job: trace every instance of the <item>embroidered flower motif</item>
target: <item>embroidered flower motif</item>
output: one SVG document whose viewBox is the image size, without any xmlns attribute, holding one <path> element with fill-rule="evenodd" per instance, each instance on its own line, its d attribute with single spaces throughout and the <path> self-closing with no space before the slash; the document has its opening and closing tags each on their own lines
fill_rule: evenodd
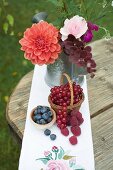
<svg viewBox="0 0 113 170">
<path fill-rule="evenodd" d="M 64 23 L 64 27 L 60 29 L 60 33 L 62 34 L 62 38 L 61 36 L 62 41 L 66 40 L 67 39 L 69 34 L 72 34 L 75 38 L 79 38 L 84 34 L 86 33 L 87 29 L 88 29 L 86 20 L 84 18 L 77 15 L 75 16 L 69 20 L 70 19 L 66 19 Z"/>
<path fill-rule="evenodd" d="M 76 158 L 74 156 L 73 158 L 69 160 L 70 167 L 73 167 L 76 163 Z"/>
<path fill-rule="evenodd" d="M 36 24 L 33 24 L 31 28 L 26 29 L 25 33 L 24 31 L 24 37 L 18 42 L 22 45 L 21 50 L 25 51 L 25 55 L 24 55 L 26 59 L 30 60 L 33 64 L 37 64 L 40 65 L 54 63 L 55 61 L 58 57 L 58 55 L 61 51 L 61 47 L 58 42 L 58 30 L 51 24 L 46 23 L 48 22 L 42 21 Z"/>
<path fill-rule="evenodd" d="M 59 151 L 58 147 L 54 146 L 52 148 L 53 153 L 54 152 L 58 152 Z"/>
<path fill-rule="evenodd" d="M 66 164 L 65 165 L 63 161 L 59 160 L 50 160 L 47 165 L 47 166 L 46 170 L 69 170 L 69 166 L 68 168 Z"/>
<path fill-rule="evenodd" d="M 49 151 L 44 151 L 44 156 L 48 157 L 50 154 L 51 156 L 51 152 Z"/>
</svg>

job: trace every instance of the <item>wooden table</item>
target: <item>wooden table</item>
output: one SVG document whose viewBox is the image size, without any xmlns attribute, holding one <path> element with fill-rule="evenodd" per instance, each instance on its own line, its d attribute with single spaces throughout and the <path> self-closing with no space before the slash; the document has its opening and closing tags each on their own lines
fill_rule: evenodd
<svg viewBox="0 0 113 170">
<path fill-rule="evenodd" d="M 92 130 L 93 135 L 94 149 L 96 166 L 96 170 L 113 170 L 113 39 L 112 39 L 108 41 L 104 40 L 100 40 L 93 43 L 92 44 L 94 57 L 97 63 L 97 71 L 96 75 L 94 79 L 89 79 L 88 77 L 88 86 L 89 100 L 91 116 Z M 32 80 L 33 72 L 32 70 L 31 72 L 24 76 L 20 81 L 11 96 L 8 104 L 7 107 L 6 115 L 8 123 L 13 132 L 18 136 L 21 141 L 23 136 L 24 131 L 26 116 L 28 102 L 31 84 Z"/>
</svg>

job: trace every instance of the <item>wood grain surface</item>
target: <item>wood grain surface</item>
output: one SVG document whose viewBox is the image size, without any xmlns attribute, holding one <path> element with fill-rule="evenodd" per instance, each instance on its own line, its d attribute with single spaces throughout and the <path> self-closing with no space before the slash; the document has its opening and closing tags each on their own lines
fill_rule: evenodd
<svg viewBox="0 0 113 170">
<path fill-rule="evenodd" d="M 95 78 L 92 79 L 88 77 L 87 76 L 89 100 L 91 116 L 92 128 L 93 135 L 94 147 L 96 166 L 96 170 L 113 170 L 113 39 L 112 39 L 108 41 L 104 40 L 100 40 L 92 43 L 91 45 L 93 50 L 93 54 L 97 64 L 97 70 Z M 31 72 L 24 76 L 20 81 L 14 90 L 10 98 L 6 111 L 6 116 L 8 123 L 14 131 L 19 137 L 21 139 L 22 139 L 24 131 L 26 116 L 29 97 L 32 79 L 33 74 L 33 70 Z"/>
</svg>

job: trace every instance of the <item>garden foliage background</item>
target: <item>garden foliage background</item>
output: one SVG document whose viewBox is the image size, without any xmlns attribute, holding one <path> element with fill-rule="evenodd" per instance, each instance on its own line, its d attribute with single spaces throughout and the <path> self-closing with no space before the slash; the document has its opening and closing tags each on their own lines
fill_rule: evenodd
<svg viewBox="0 0 113 170">
<path fill-rule="evenodd" d="M 49 21 L 53 21 L 61 15 L 61 13 L 57 11 L 59 10 L 54 5 L 55 0 L 18 0 L 0 0 L 0 169 L 3 170 L 17 170 L 18 168 L 18 161 L 20 152 L 20 148 L 18 144 L 15 142 L 10 133 L 8 127 L 6 120 L 5 113 L 6 105 L 8 101 L 10 95 L 14 88 L 18 82 L 22 77 L 24 75 L 34 68 L 32 67 L 34 67 L 31 63 L 24 59 L 23 54 L 24 53 L 20 51 L 20 46 L 18 42 L 21 38 L 25 29 L 30 26 L 31 26 L 31 19 L 34 14 L 41 11 L 46 11 L 49 15 L 48 19 Z M 110 31 L 112 37 L 113 35 L 113 12 L 109 12 L 105 14 L 105 17 L 101 18 L 102 19 L 96 21 L 96 24 L 102 25 L 103 26 Z M 82 2 L 86 2 L 87 5 L 93 10 L 91 14 L 94 18 L 96 14 L 98 9 L 99 3 L 101 4 L 107 1 L 99 0 L 80 0 L 80 4 Z M 100 31 L 100 34 L 96 35 L 95 41 L 97 39 L 98 39 L 104 35 L 103 31 Z M 113 10 L 113 7 L 109 7 L 109 11 Z M 107 0 L 108 4 L 111 1 Z M 68 2 L 71 0 L 65 0 Z M 93 5 L 94 1 L 96 3 Z"/>
</svg>

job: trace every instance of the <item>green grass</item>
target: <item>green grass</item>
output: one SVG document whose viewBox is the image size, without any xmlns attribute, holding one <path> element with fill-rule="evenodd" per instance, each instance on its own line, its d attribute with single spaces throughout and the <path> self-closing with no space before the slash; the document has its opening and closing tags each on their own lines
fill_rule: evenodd
<svg viewBox="0 0 113 170">
<path fill-rule="evenodd" d="M 4 35 L 3 32 L 0 32 L 0 169 L 3 170 L 17 170 L 18 168 L 18 162 L 20 151 L 19 145 L 15 143 L 9 131 L 6 120 L 5 116 L 5 112 L 7 101 L 7 100 L 15 86 L 24 74 L 28 73 L 29 71 L 33 69 L 33 65 L 31 65 L 31 63 L 27 61 L 23 58 L 23 54 L 20 50 L 20 46 L 18 42 L 21 37 L 20 36 L 25 29 L 29 26 L 31 25 L 31 19 L 35 12 L 38 11 L 47 11 L 49 14 L 49 20 L 55 19 L 54 18 L 58 15 L 56 11 L 52 5 L 50 4 L 46 5 L 47 1 L 45 0 L 18 0 L 20 1 L 14 0 L 8 0 L 9 4 L 7 8 L 7 12 L 13 15 L 15 20 L 14 28 L 15 34 L 14 36 Z M 112 14 L 105 19 L 103 19 L 99 21 L 99 25 L 103 24 L 110 30 L 113 36 L 112 26 L 113 16 Z M 96 35 L 96 39 L 100 37 L 100 34 Z"/>
</svg>

